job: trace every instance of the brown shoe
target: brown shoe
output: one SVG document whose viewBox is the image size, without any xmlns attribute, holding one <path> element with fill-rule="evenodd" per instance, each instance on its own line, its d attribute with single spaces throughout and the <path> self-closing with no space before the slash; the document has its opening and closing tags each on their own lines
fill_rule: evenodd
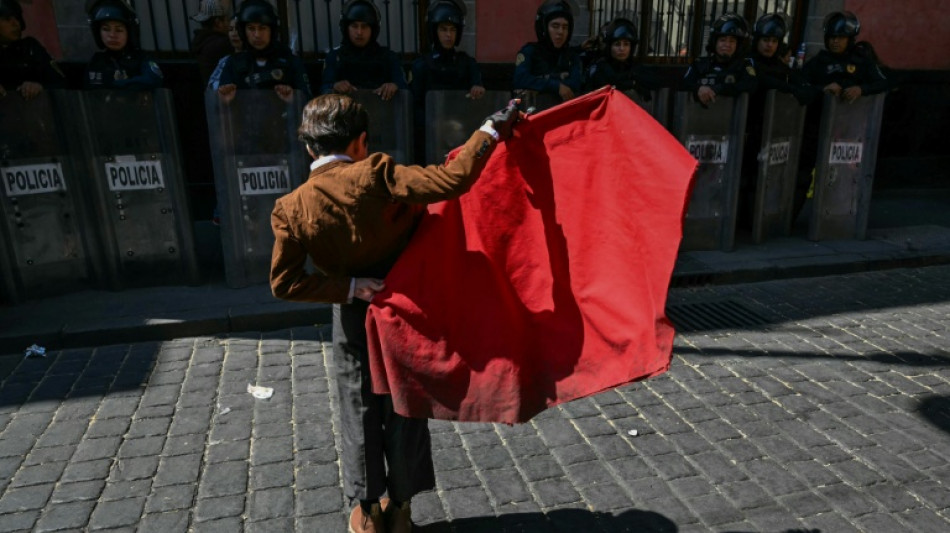
<svg viewBox="0 0 950 533">
<path fill-rule="evenodd" d="M 410 501 L 404 502 L 398 506 L 387 501 L 384 513 L 386 521 L 387 531 L 390 533 L 410 533 L 412 529 Z"/>
<path fill-rule="evenodd" d="M 370 514 L 366 515 L 359 504 L 351 511 L 349 522 L 349 533 L 386 533 L 387 531 L 384 523 L 384 519 L 381 506 L 377 503 L 372 505 Z"/>
</svg>

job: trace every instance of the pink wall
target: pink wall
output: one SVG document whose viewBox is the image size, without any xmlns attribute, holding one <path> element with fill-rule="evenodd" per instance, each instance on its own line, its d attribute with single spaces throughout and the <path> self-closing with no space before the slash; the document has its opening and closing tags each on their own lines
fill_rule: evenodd
<svg viewBox="0 0 950 533">
<path fill-rule="evenodd" d="M 53 58 L 60 59 L 62 54 L 54 12 L 51 0 L 33 0 L 29 3 L 21 3 L 23 9 L 26 26 L 25 35 L 34 37 L 41 42 Z"/>
<path fill-rule="evenodd" d="M 525 43 L 537 40 L 534 31 L 534 18 L 537 8 L 541 1 L 505 0 L 479 0 L 476 4 L 476 58 L 479 62 L 492 63 L 513 63 L 518 51 Z"/>
<path fill-rule="evenodd" d="M 906 0 L 898 2 L 871 2 L 864 0 L 846 0 L 845 8 L 855 13 L 861 23 L 861 29 L 858 39 L 871 42 L 883 63 L 889 67 L 899 69 L 950 70 L 950 33 L 947 29 L 947 19 L 950 12 L 950 0 Z"/>
</svg>

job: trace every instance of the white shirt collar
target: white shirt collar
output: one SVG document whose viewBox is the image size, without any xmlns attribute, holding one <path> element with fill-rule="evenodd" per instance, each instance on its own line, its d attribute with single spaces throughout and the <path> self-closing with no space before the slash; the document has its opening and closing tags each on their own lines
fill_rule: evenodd
<svg viewBox="0 0 950 533">
<path fill-rule="evenodd" d="M 351 162 L 353 161 L 351 157 L 347 155 L 343 154 L 331 154 L 322 156 L 313 161 L 310 166 L 311 171 L 315 170 L 321 166 L 334 162 L 341 161 Z"/>
</svg>

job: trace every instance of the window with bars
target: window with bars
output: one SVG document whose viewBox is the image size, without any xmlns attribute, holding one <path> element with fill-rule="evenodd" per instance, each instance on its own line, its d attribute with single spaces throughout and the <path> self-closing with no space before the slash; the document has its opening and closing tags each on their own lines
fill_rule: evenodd
<svg viewBox="0 0 950 533">
<path fill-rule="evenodd" d="M 790 23 L 790 33 L 787 41 L 794 45 L 799 41 L 803 18 L 799 0 L 760 0 L 753 2 L 721 0 L 592 0 L 590 4 L 591 14 L 591 32 L 595 33 L 617 16 L 628 18 L 636 23 L 641 36 L 637 54 L 643 61 L 663 63 L 687 62 L 704 54 L 704 49 L 710 26 L 714 20 L 724 13 L 733 12 L 740 14 L 752 25 L 762 14 L 780 12 L 786 14 Z"/>
<path fill-rule="evenodd" d="M 281 38 L 300 54 L 323 53 L 340 43 L 341 37 L 339 25 L 340 12 L 345 0 L 273 0 L 281 21 Z M 201 25 L 189 18 L 198 12 L 200 0 L 133 0 L 132 4 L 140 20 L 142 45 L 145 49 L 167 55 L 188 54 L 193 33 Z M 399 53 L 416 53 L 419 48 L 420 22 L 420 11 L 424 19 L 424 0 L 376 0 L 382 19 L 379 42 Z M 232 0 L 233 5 L 240 5 L 239 0 Z"/>
</svg>

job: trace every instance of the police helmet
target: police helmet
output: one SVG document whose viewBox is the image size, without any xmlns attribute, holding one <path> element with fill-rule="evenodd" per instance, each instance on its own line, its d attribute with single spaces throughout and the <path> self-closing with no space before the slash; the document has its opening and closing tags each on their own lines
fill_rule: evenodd
<svg viewBox="0 0 950 533">
<path fill-rule="evenodd" d="M 21 30 L 26 28 L 25 21 L 23 15 L 22 7 L 17 0 L 0 0 L 0 17 L 13 17 L 18 20 Z"/>
<path fill-rule="evenodd" d="M 851 11 L 841 11 L 828 14 L 825 18 L 823 24 L 823 29 L 825 38 L 842 36 L 852 39 L 857 36 L 860 30 L 860 24 L 856 16 Z"/>
<path fill-rule="evenodd" d="M 737 55 L 745 47 L 749 33 L 748 23 L 740 16 L 734 13 L 727 13 L 722 15 L 713 22 L 706 48 L 708 53 L 715 54 L 715 45 L 718 38 L 724 36 L 734 36 L 737 40 Z"/>
<path fill-rule="evenodd" d="M 367 24 L 371 27 L 371 42 L 375 42 L 380 32 L 380 24 L 381 18 L 380 13 L 376 5 L 370 0 L 348 0 L 343 6 L 341 11 L 340 28 L 344 42 L 349 42 L 348 26 L 353 22 L 363 22 Z"/>
<path fill-rule="evenodd" d="M 139 21 L 133 9 L 123 0 L 97 0 L 89 4 L 87 11 L 91 30 L 97 46 L 101 49 L 105 48 L 100 32 L 102 24 L 108 21 L 118 21 L 124 23 L 128 34 L 127 48 L 139 48 Z"/>
<path fill-rule="evenodd" d="M 781 42 L 787 34 L 787 23 L 784 16 L 781 13 L 765 14 L 757 20 L 754 27 L 754 34 L 755 38 L 768 37 L 775 37 Z"/>
<path fill-rule="evenodd" d="M 629 19 L 621 18 L 616 18 L 603 30 L 602 39 L 608 49 L 616 41 L 622 39 L 630 40 L 631 48 L 636 46 L 639 40 L 638 33 L 635 23 Z"/>
<path fill-rule="evenodd" d="M 266 0 L 243 0 L 237 14 L 236 28 L 245 50 L 250 50 L 251 48 L 246 35 L 246 26 L 250 23 L 256 23 L 269 26 L 271 30 L 271 39 L 268 49 L 279 39 L 278 26 L 279 28 L 279 18 L 273 5 Z"/>
<path fill-rule="evenodd" d="M 569 24 L 567 40 L 569 43 L 573 33 L 574 21 L 573 9 L 569 3 L 565 0 L 545 0 L 539 7 L 537 11 L 534 24 L 536 36 L 539 42 L 550 44 L 550 38 L 548 34 L 548 25 L 553 19 L 560 18 L 565 18 Z"/>
<path fill-rule="evenodd" d="M 455 47 L 459 45 L 464 28 L 466 9 L 463 3 L 458 0 L 437 0 L 429 5 L 426 19 L 430 42 L 435 46 L 439 44 L 437 30 L 440 23 L 451 23 L 455 26 L 457 31 L 455 41 Z"/>
</svg>

